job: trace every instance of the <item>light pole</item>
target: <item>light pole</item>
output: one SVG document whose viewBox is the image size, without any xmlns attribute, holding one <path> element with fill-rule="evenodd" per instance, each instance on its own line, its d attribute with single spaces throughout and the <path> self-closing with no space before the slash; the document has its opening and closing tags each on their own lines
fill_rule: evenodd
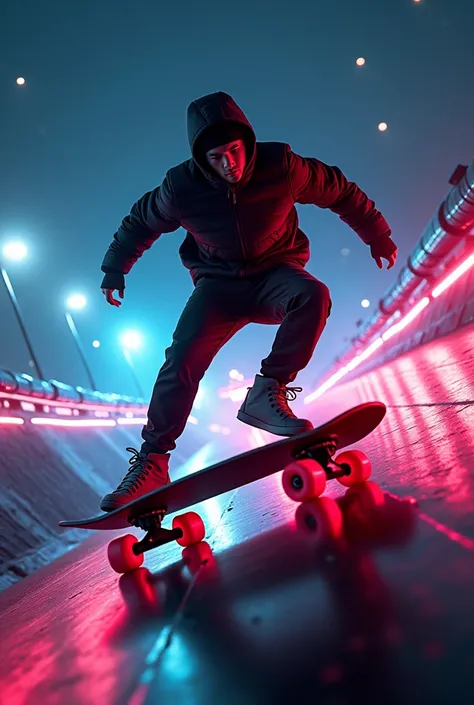
<svg viewBox="0 0 474 705">
<path fill-rule="evenodd" d="M 130 351 L 139 349 L 142 344 L 142 336 L 137 331 L 127 330 L 121 336 L 121 340 L 124 356 L 128 364 L 140 397 L 144 398 L 144 393 L 135 371 Z"/>
<path fill-rule="evenodd" d="M 11 281 L 5 268 L 0 259 L 0 271 L 9 299 L 11 303 L 29 353 L 30 361 L 34 369 L 36 377 L 40 379 L 44 379 L 42 371 L 33 349 L 13 287 Z M 6 261 L 21 261 L 27 256 L 27 248 L 22 242 L 16 241 L 6 242 L 2 250 L 3 259 Z"/>
<path fill-rule="evenodd" d="M 86 371 L 90 386 L 93 391 L 97 391 L 97 388 L 85 355 L 84 349 L 79 336 L 74 320 L 70 311 L 73 310 L 82 310 L 86 305 L 86 298 L 81 294 L 75 294 L 68 297 L 66 305 L 69 310 L 65 313 L 67 323 L 77 348 L 80 357 Z"/>
</svg>

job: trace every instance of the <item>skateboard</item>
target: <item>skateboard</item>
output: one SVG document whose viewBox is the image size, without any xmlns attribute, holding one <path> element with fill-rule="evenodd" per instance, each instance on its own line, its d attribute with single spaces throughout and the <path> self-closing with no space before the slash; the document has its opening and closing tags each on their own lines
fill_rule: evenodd
<svg viewBox="0 0 474 705">
<path fill-rule="evenodd" d="M 204 540 L 205 528 L 202 520 L 196 512 L 190 511 L 173 517 L 171 530 L 161 526 L 165 514 L 174 513 L 261 479 L 280 471 L 283 488 L 287 496 L 296 502 L 308 502 L 323 494 L 328 480 L 337 479 L 342 485 L 349 487 L 366 481 L 371 475 L 370 459 L 361 451 L 353 449 L 344 451 L 335 456 L 336 451 L 354 444 L 372 432 L 383 420 L 387 409 L 382 402 L 367 402 L 350 409 L 317 428 L 243 453 L 180 479 L 134 500 L 121 508 L 87 519 L 60 521 L 58 526 L 91 530 L 114 530 L 135 526 L 146 532 L 141 540 L 131 533 L 114 539 L 108 544 L 108 557 L 111 567 L 118 573 L 126 573 L 139 567 L 143 562 L 145 552 L 175 539 L 180 546 L 187 547 Z"/>
</svg>

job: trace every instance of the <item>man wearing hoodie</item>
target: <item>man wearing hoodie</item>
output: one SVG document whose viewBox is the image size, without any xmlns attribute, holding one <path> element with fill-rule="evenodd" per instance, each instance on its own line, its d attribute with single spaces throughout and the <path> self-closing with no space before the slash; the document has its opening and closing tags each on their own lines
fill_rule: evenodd
<svg viewBox="0 0 474 705">
<path fill-rule="evenodd" d="M 178 253 L 189 272 L 195 286 L 178 322 L 153 390 L 140 452 L 131 448 L 130 468 L 116 490 L 102 498 L 101 508 L 107 512 L 168 483 L 169 454 L 186 425 L 200 382 L 219 349 L 247 323 L 280 324 L 275 341 L 237 415 L 242 422 L 284 437 L 312 429 L 311 421 L 297 418 L 288 405 L 302 388 L 288 386 L 311 359 L 332 307 L 328 288 L 304 269 L 309 259 L 309 241 L 298 225 L 296 202 L 330 209 L 354 230 L 370 251 L 380 269 L 384 258 L 391 269 L 398 253 L 386 220 L 356 184 L 348 182 L 340 170 L 313 158 L 304 158 L 294 153 L 287 143 L 259 142 L 246 116 L 229 95 L 220 91 L 193 101 L 187 110 L 187 126 L 192 158 L 169 170 L 160 186 L 145 194 L 125 217 L 105 255 L 101 268 L 105 275 L 101 287 L 108 304 L 120 306 L 115 290 L 123 300 L 126 276 L 136 261 L 160 236 L 182 227 L 187 231 Z"/>
</svg>

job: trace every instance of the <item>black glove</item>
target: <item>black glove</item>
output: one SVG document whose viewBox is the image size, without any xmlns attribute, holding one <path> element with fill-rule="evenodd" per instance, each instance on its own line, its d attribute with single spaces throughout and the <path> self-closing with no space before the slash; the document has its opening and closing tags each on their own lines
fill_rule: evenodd
<svg viewBox="0 0 474 705">
<path fill-rule="evenodd" d="M 121 302 L 114 297 L 114 291 L 118 289 L 119 296 L 122 300 L 124 297 L 125 281 L 125 277 L 123 273 L 115 272 L 107 272 L 104 277 L 101 285 L 101 289 L 106 299 L 107 303 L 116 307 L 121 307 Z"/>
<path fill-rule="evenodd" d="M 395 263 L 397 255 L 398 249 L 396 245 L 389 235 L 377 237 L 370 245 L 370 250 L 372 258 L 376 261 L 379 268 L 383 268 L 382 258 L 386 259 L 389 263 L 386 269 L 390 269 Z"/>
<path fill-rule="evenodd" d="M 105 274 L 105 275 L 100 286 L 101 289 L 115 290 L 122 291 L 125 289 L 125 277 L 123 273 L 115 272 L 109 272 Z"/>
</svg>

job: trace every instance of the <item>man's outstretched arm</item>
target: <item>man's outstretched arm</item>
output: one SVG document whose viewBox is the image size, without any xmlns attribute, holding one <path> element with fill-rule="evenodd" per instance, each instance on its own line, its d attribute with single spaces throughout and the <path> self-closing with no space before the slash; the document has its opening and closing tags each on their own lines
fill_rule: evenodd
<svg viewBox="0 0 474 705">
<path fill-rule="evenodd" d="M 132 207 L 130 214 L 124 218 L 105 254 L 102 264 L 101 269 L 105 274 L 101 287 L 109 303 L 121 304 L 114 300 L 112 295 L 105 293 L 118 289 L 122 299 L 125 286 L 124 275 L 129 273 L 136 261 L 159 238 L 161 234 L 176 231 L 180 226 L 179 215 L 175 206 L 171 184 L 167 175 L 160 186 L 142 196 Z"/>
<path fill-rule="evenodd" d="M 375 208 L 375 204 L 355 183 L 349 182 L 338 167 L 328 165 L 314 158 L 304 158 L 295 153 L 288 147 L 288 164 L 291 188 L 296 203 L 313 204 L 322 208 L 327 208 L 339 215 L 341 219 L 355 231 L 363 242 L 371 247 L 371 255 L 382 269 L 381 257 L 389 261 L 388 270 L 395 263 L 397 248 L 390 236 L 391 230 L 383 215 Z"/>
</svg>

